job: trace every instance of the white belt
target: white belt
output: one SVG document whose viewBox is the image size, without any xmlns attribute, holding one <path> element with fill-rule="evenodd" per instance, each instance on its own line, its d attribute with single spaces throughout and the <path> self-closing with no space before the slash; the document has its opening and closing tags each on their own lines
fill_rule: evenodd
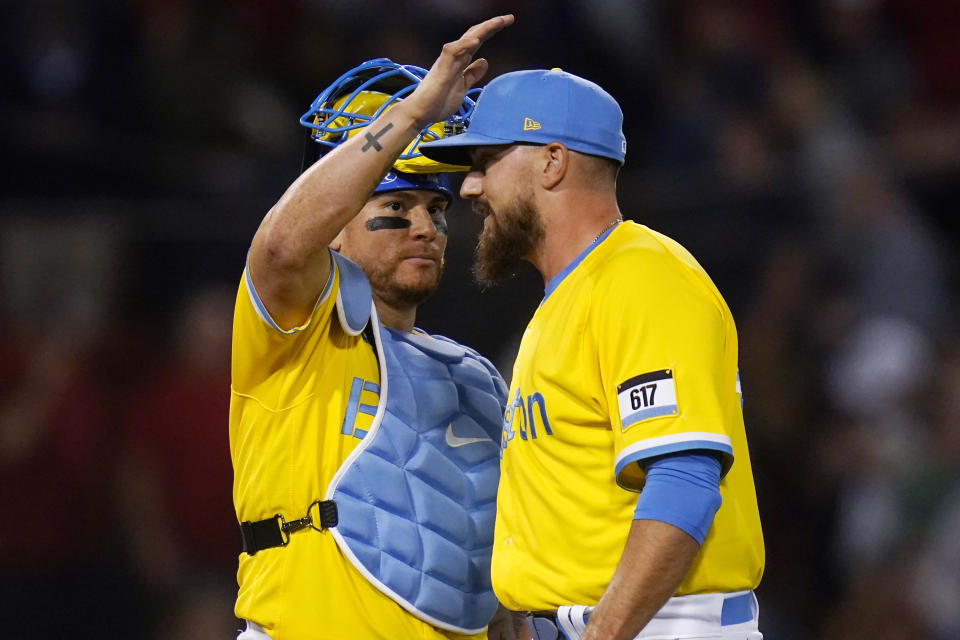
<svg viewBox="0 0 960 640">
<path fill-rule="evenodd" d="M 637 636 L 635 640 L 672 640 L 684 638 L 742 638 L 746 640 L 760 640 L 762 636 L 758 630 L 758 603 L 752 590 L 738 592 L 701 594 L 671 597 Z M 576 640 L 580 639 L 593 608 L 580 605 L 558 607 L 556 614 L 549 616 L 539 614 L 528 617 L 528 627 L 534 640 Z"/>
</svg>

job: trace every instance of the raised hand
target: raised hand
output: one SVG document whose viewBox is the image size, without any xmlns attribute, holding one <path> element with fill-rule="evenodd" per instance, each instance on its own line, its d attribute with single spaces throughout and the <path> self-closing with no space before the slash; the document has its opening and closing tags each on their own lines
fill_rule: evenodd
<svg viewBox="0 0 960 640">
<path fill-rule="evenodd" d="M 473 59 L 480 46 L 494 34 L 513 23 L 514 15 L 508 14 L 489 19 L 471 27 L 457 40 L 444 45 L 440 55 L 418 87 L 404 102 L 421 127 L 446 119 L 460 107 L 467 91 L 477 83 L 487 72 L 488 64 L 484 58 Z"/>
</svg>

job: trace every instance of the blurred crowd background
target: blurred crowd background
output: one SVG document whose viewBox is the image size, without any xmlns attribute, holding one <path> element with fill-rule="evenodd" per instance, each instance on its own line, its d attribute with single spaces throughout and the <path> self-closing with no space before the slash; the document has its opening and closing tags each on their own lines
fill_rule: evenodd
<svg viewBox="0 0 960 640">
<path fill-rule="evenodd" d="M 953 0 L 423 0 L 34 0 L 0 3 L 0 137 L 4 159 L 0 180 L 0 608 L 5 638 L 231 638 L 238 534 L 232 510 L 227 424 L 231 314 L 248 244 L 259 220 L 298 173 L 304 134 L 296 120 L 320 90 L 347 68 L 377 56 L 429 67 L 443 44 L 478 19 L 513 11 L 518 21 L 484 48 L 493 75 L 520 68 L 562 68 L 597 81 L 621 101 L 629 150 L 619 186 L 624 216 L 674 236 L 698 257 L 726 297 L 738 322 L 746 418 L 767 546 L 767 572 L 759 590 L 762 628 L 770 640 L 960 638 L 960 358 L 958 244 L 960 240 L 960 4 Z M 509 374 L 519 334 L 542 296 L 542 283 L 527 269 L 501 288 L 481 292 L 468 275 L 478 223 L 462 203 L 450 213 L 451 238 L 444 285 L 419 315 L 419 326 L 476 346 Z"/>
</svg>

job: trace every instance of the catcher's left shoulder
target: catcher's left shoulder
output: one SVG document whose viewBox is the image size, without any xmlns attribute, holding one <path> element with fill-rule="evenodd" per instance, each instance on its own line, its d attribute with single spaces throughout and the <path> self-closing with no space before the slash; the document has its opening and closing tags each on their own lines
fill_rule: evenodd
<svg viewBox="0 0 960 640">
<path fill-rule="evenodd" d="M 462 355 L 456 364 L 467 364 L 468 367 L 473 367 L 474 375 L 478 375 L 489 380 L 483 385 L 492 384 L 493 391 L 503 405 L 508 391 L 506 383 L 492 362 L 474 349 L 445 336 L 431 333 L 430 337 L 445 350 L 449 353 L 458 352 Z"/>
<path fill-rule="evenodd" d="M 472 359 L 480 361 L 493 368 L 491 361 L 475 349 L 446 336 L 437 334 L 433 334 L 433 337 L 460 348 Z"/>
</svg>

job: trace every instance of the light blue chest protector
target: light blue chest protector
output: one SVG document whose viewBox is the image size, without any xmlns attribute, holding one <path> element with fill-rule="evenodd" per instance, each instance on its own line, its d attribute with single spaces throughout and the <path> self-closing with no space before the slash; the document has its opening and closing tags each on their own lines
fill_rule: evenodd
<svg viewBox="0 0 960 640">
<path fill-rule="evenodd" d="M 380 370 L 380 397 L 375 416 L 367 435 L 337 471 L 325 495 L 337 503 L 340 523 L 331 531 L 345 555 L 370 582 L 417 617 L 440 628 L 468 634 L 482 632 L 497 608 L 497 601 L 490 584 L 490 568 L 499 466 L 499 444 L 507 388 L 493 366 L 479 354 L 446 338 L 402 332 L 380 326 L 367 280 L 360 268 L 334 252 L 340 276 L 337 309 L 344 331 L 357 336 L 371 320 Z"/>
</svg>

